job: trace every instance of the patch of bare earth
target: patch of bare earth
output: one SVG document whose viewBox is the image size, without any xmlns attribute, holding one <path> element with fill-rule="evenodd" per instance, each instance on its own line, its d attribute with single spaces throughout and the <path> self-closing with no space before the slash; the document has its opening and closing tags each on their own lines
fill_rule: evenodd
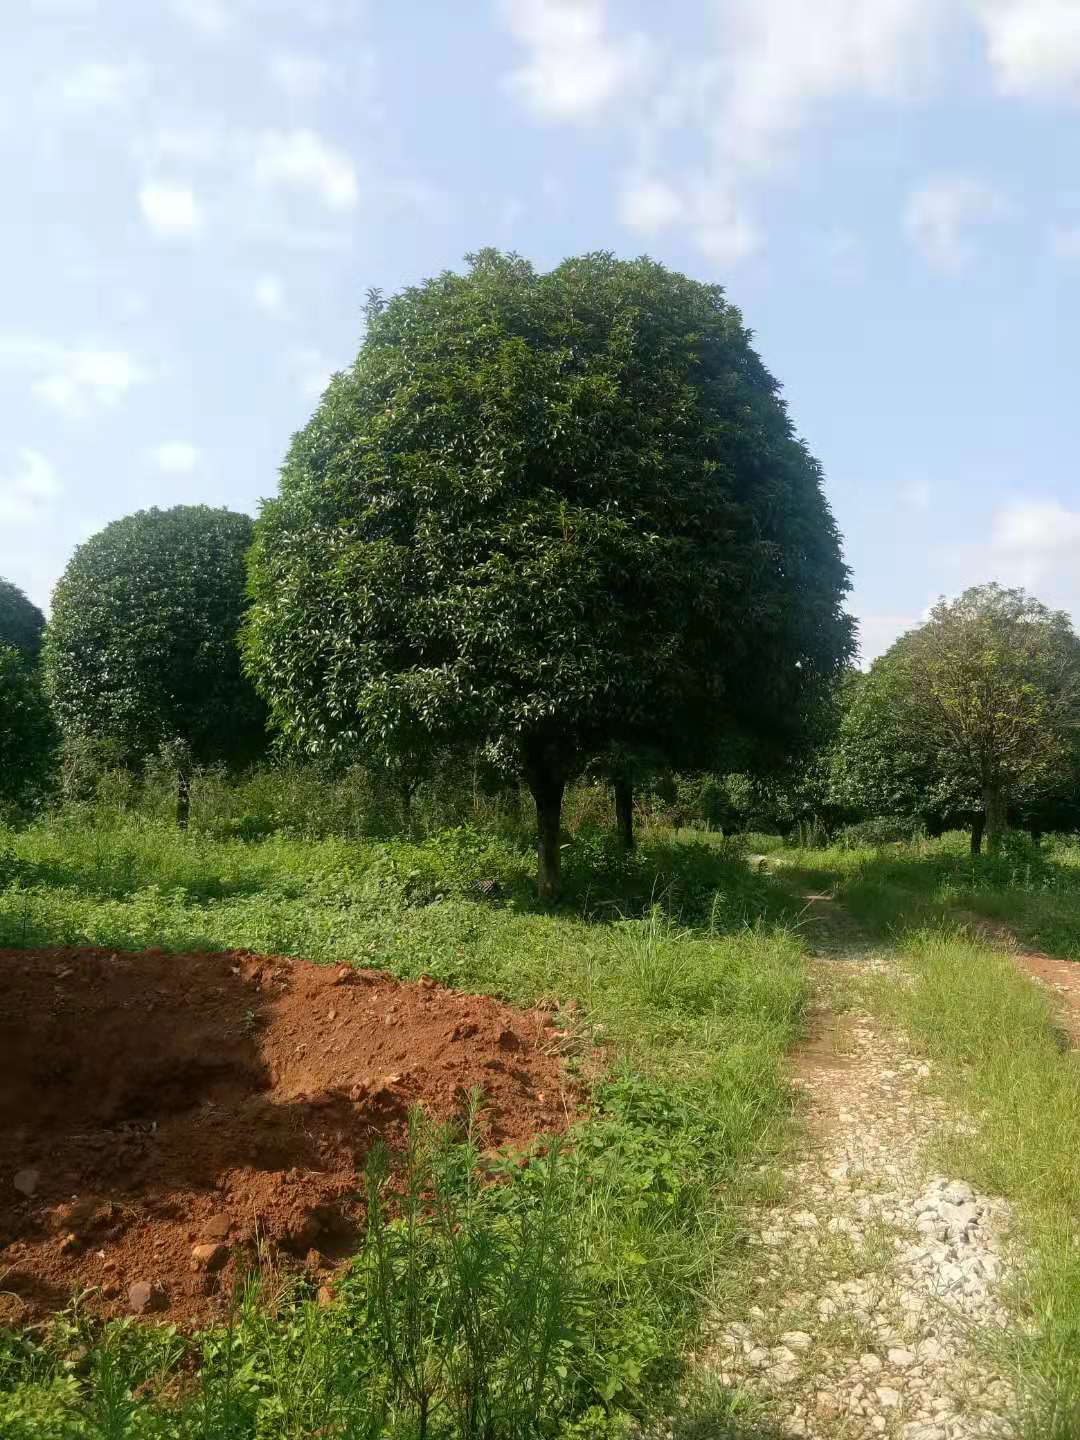
<svg viewBox="0 0 1080 1440">
<path fill-rule="evenodd" d="M 758 1302 L 744 1316 L 719 1320 L 709 1351 L 698 1360 L 731 1384 L 762 1398 L 785 1436 L 859 1440 L 880 1435 L 905 1440 L 965 1440 L 999 1433 L 1013 1399 L 1009 1385 L 987 1358 L 984 1329 L 1008 1324 L 998 1297 L 1004 1266 L 1002 1238 L 1009 1218 L 1004 1202 L 977 1193 L 965 1182 L 931 1172 L 926 1156 L 931 1141 L 955 1126 L 955 1117 L 926 1091 L 927 1066 L 860 1008 L 831 1015 L 825 996 L 870 969 L 892 973 L 888 956 L 864 952 L 853 959 L 853 921 L 836 912 L 821 928 L 815 970 L 821 1000 L 805 1046 L 793 1060 L 793 1079 L 806 1100 L 805 1146 L 783 1173 L 785 1201 L 754 1214 L 752 1243 L 759 1251 Z"/>
<path fill-rule="evenodd" d="M 536 1135 L 564 1129 L 577 1103 L 558 1054 L 559 1038 L 551 1012 L 521 1010 L 425 980 L 404 984 L 380 972 L 244 954 L 115 953 L 88 949 L 0 952 L 0 1325 L 43 1317 L 82 1294 L 86 1310 L 101 1316 L 151 1313 L 186 1322 L 212 1321 L 224 1314 L 237 1281 L 257 1265 L 304 1271 L 328 1284 L 334 1265 L 354 1249 L 363 1220 L 364 1160 L 376 1141 L 400 1151 L 414 1105 L 442 1123 L 467 1112 L 473 1092 L 482 1092 L 481 1137 L 486 1146 L 526 1147 Z"/>
</svg>

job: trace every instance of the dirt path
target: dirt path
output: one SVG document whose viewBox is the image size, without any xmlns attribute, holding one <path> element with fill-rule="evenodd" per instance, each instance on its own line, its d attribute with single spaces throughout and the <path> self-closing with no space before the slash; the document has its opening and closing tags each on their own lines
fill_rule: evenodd
<svg viewBox="0 0 1080 1440">
<path fill-rule="evenodd" d="M 829 995 L 869 970 L 892 972 L 887 952 L 875 952 L 850 917 L 824 898 L 813 902 L 814 973 L 821 1000 L 809 1040 L 794 1060 L 794 1077 L 807 1101 L 807 1146 L 784 1172 L 786 1202 L 756 1215 L 753 1243 L 761 1248 L 760 1299 L 747 1316 L 719 1326 L 712 1351 L 701 1359 L 728 1382 L 767 1399 L 783 1436 L 855 1440 L 880 1435 L 908 1440 L 960 1440 L 1001 1433 L 1001 1415 L 1011 1406 L 1011 1390 L 978 1347 L 976 1331 L 1007 1323 L 997 1299 L 1004 1266 L 1001 1241 L 1009 1217 L 1003 1202 L 977 1194 L 965 1182 L 931 1172 L 926 1156 L 929 1142 L 949 1126 L 951 1116 L 925 1089 L 929 1068 L 864 1010 L 828 1011 Z"/>
</svg>

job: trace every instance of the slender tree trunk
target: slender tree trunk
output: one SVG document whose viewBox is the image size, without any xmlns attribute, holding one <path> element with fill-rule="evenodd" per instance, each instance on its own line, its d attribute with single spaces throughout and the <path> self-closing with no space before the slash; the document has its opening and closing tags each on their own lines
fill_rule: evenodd
<svg viewBox="0 0 1080 1440">
<path fill-rule="evenodd" d="M 623 849 L 628 852 L 633 850 L 635 843 L 633 823 L 633 805 L 634 793 L 632 779 L 618 776 L 613 783 L 617 830 Z"/>
<path fill-rule="evenodd" d="M 184 830 L 188 828 L 190 809 L 190 787 L 191 779 L 190 772 L 184 767 L 180 767 L 177 772 L 176 822 L 179 829 Z"/>
<path fill-rule="evenodd" d="M 561 811 L 565 782 L 565 773 L 552 746 L 545 746 L 530 755 L 527 766 L 527 781 L 535 802 L 538 828 L 538 857 L 537 886 L 539 897 L 547 902 L 555 899 L 559 893 L 561 868 Z"/>
<path fill-rule="evenodd" d="M 976 815 L 972 823 L 970 849 L 973 856 L 981 854 L 986 820 L 985 814 L 981 813 Z"/>
<path fill-rule="evenodd" d="M 996 850 L 1007 827 L 1007 809 L 1004 795 L 999 786 L 987 785 L 984 789 L 983 796 L 986 821 L 986 838 L 990 851 Z"/>
</svg>

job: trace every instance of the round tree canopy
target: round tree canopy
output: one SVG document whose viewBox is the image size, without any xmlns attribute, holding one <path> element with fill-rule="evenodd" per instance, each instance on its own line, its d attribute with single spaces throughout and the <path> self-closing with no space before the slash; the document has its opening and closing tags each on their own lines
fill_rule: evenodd
<svg viewBox="0 0 1080 1440">
<path fill-rule="evenodd" d="M 43 614 L 14 583 L 0 577 L 0 646 L 13 648 L 33 661 L 40 652 L 45 621 Z"/>
<path fill-rule="evenodd" d="M 311 422 L 295 437 L 281 473 L 281 495 L 264 509 L 250 566 L 255 603 L 245 637 L 249 663 L 279 729 L 308 750 L 420 748 L 437 741 L 511 741 L 528 769 L 540 763 L 562 772 L 615 743 L 706 754 L 734 724 L 779 728 L 850 654 L 850 626 L 840 607 L 848 579 L 817 463 L 794 434 L 778 387 L 750 345 L 750 334 L 718 286 L 697 283 L 647 259 L 624 262 L 602 253 L 571 259 L 544 275 L 519 258 L 485 250 L 463 275 L 448 273 L 368 309 L 368 332 L 354 367 L 334 379 Z"/>
<path fill-rule="evenodd" d="M 180 506 L 167 510 L 149 509 L 115 521 L 78 548 L 57 587 L 45 650 L 46 678 L 64 733 L 112 741 L 129 762 L 138 763 L 167 742 L 181 742 L 199 762 L 241 762 L 257 755 L 265 742 L 262 706 L 241 670 L 237 639 L 246 604 L 244 559 L 254 524 L 249 516 L 203 506 Z"/>
</svg>

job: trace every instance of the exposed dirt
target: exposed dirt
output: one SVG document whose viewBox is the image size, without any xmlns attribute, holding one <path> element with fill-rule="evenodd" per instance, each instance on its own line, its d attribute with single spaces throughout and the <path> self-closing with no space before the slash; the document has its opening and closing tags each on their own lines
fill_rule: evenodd
<svg viewBox="0 0 1080 1440">
<path fill-rule="evenodd" d="M 484 1091 L 483 1138 L 487 1146 L 525 1146 L 539 1133 L 565 1128 L 576 1101 L 563 1071 L 554 1016 L 455 991 L 428 980 L 403 984 L 380 972 L 243 954 L 114 953 L 90 948 L 0 952 L 0 1323 L 24 1322 L 64 1306 L 74 1293 L 87 1291 L 86 1309 L 100 1315 L 154 1313 L 182 1322 L 210 1321 L 224 1311 L 236 1281 L 256 1261 L 326 1272 L 354 1248 L 363 1213 L 361 1170 L 376 1140 L 400 1150 L 414 1105 L 441 1122 L 464 1112 L 473 1088 Z"/>
</svg>

